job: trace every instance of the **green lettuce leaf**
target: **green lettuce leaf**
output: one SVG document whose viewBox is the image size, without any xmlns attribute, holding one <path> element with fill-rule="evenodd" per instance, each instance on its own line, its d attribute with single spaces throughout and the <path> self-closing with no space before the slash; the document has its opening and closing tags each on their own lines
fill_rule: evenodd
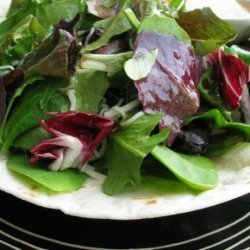
<svg viewBox="0 0 250 250">
<path fill-rule="evenodd" d="M 108 145 L 104 166 L 108 168 L 108 175 L 103 185 L 103 192 L 109 195 L 113 195 L 122 191 L 127 184 L 135 186 L 139 185 L 141 180 L 141 175 L 140 170 L 143 160 L 151 151 L 156 145 L 165 141 L 169 131 L 167 129 L 157 134 L 150 136 L 151 132 L 157 126 L 163 115 L 143 115 L 128 126 L 120 129 L 113 133 Z"/>
<path fill-rule="evenodd" d="M 8 34 L 2 42 L 0 46 L 0 52 L 1 60 L 2 64 L 13 64 L 18 63 L 15 61 L 20 61 L 25 55 L 27 53 L 33 50 L 38 43 L 40 41 L 47 35 L 47 31 L 39 22 L 37 18 L 32 15 L 29 15 L 18 23 Z"/>
<path fill-rule="evenodd" d="M 28 158 L 26 158 L 24 154 L 13 154 L 8 157 L 7 164 L 8 169 L 26 177 L 47 188 L 56 192 L 67 192 L 79 189 L 83 184 L 87 178 L 85 174 L 71 169 L 59 172 L 55 172 L 47 170 L 45 165 L 41 163 L 34 165 L 30 164 Z"/>
<path fill-rule="evenodd" d="M 6 15 L 7 18 L 12 14 L 14 13 L 23 6 L 25 0 L 11 0 L 11 3 L 9 7 L 8 11 Z"/>
<path fill-rule="evenodd" d="M 133 6 L 133 0 L 124 0 L 122 6 L 117 14 L 109 20 L 109 23 L 105 22 L 104 31 L 100 38 L 99 39 L 83 48 L 84 51 L 90 51 L 95 50 L 105 45 L 109 42 L 111 38 L 115 36 L 123 33 L 131 29 L 131 26 L 129 21 L 126 17 L 124 13 L 124 10 Z M 99 26 L 100 28 L 100 23 Z"/>
<path fill-rule="evenodd" d="M 0 24 L 0 45 L 10 31 L 11 33 L 16 26 L 16 25 L 26 18 L 26 16 L 33 14 L 34 14 L 36 6 L 33 4 L 31 0 L 26 0 L 24 5 L 17 11 L 12 15 L 11 15 L 6 19 L 2 22 Z"/>
<path fill-rule="evenodd" d="M 85 1 L 79 0 L 64 0 L 42 1 L 34 1 L 29 0 L 23 1 L 13 1 L 9 12 L 14 14 L 8 16 L 8 18 L 0 24 L 0 53 L 2 61 L 11 62 L 16 65 L 18 60 L 22 59 L 25 54 L 32 51 L 52 30 L 52 25 L 56 24 L 63 19 L 73 19 L 77 13 L 80 13 L 84 11 L 86 7 Z M 3 59 L 2 55 L 6 55 Z"/>
<path fill-rule="evenodd" d="M 10 146 L 12 146 L 15 139 L 22 134 L 38 126 L 41 119 L 44 119 L 50 117 L 44 112 L 60 112 L 67 111 L 69 108 L 68 98 L 60 92 L 59 88 L 64 86 L 65 82 L 60 79 L 56 78 L 51 78 L 29 86 L 25 90 L 21 97 L 17 101 L 15 107 L 10 114 L 4 129 L 3 134 L 3 140 L 2 151 L 8 151 Z"/>
<path fill-rule="evenodd" d="M 180 40 L 186 43 L 191 45 L 191 41 L 189 36 L 185 30 L 176 22 L 174 18 L 164 16 L 160 16 L 155 14 L 154 15 L 145 17 L 141 23 L 141 24 L 138 30 L 138 33 L 145 31 L 153 31 L 161 33 L 170 35 L 174 35 Z"/>
<path fill-rule="evenodd" d="M 175 152 L 168 148 L 164 146 L 156 146 L 151 152 L 153 156 L 157 159 L 167 168 L 179 179 L 191 187 L 195 189 L 202 190 L 213 188 L 217 185 L 218 181 L 218 175 L 216 169 L 215 163 L 209 159 L 201 156 L 197 156 L 187 155 Z"/>
<path fill-rule="evenodd" d="M 222 20 L 215 15 L 210 8 L 204 8 L 202 9 L 197 9 L 192 11 L 186 12 L 182 12 L 177 20 L 179 24 L 188 34 L 191 38 L 194 47 L 197 54 L 202 56 L 214 51 L 214 50 L 218 48 L 222 45 L 234 39 L 237 34 L 235 29 L 227 22 Z"/>
</svg>

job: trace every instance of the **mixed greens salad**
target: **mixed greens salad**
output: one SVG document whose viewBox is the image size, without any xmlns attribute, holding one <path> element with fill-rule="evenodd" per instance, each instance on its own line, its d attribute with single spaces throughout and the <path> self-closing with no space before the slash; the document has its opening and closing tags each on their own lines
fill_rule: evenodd
<svg viewBox="0 0 250 250">
<path fill-rule="evenodd" d="M 7 167 L 13 172 L 27 177 L 53 191 L 64 192 L 79 189 L 87 178 L 105 177 L 102 189 L 108 195 L 120 194 L 128 187 L 139 187 L 142 179 L 148 176 L 181 181 L 193 189 L 204 190 L 215 187 L 219 181 L 214 158 L 227 154 L 233 148 L 249 147 L 250 131 L 250 100 L 248 83 L 250 82 L 250 52 L 245 48 L 238 46 L 226 46 L 238 35 L 233 27 L 215 15 L 211 9 L 207 8 L 188 11 L 183 0 L 173 0 L 169 3 L 159 0 L 85 0 L 13 0 L 4 21 L 0 25 L 0 112 L 1 126 L 0 131 L 1 151 L 8 154 Z"/>
</svg>

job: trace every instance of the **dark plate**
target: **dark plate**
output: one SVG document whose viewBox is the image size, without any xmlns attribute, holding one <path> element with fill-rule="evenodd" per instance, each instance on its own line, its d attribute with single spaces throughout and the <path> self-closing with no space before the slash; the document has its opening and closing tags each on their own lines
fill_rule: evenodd
<svg viewBox="0 0 250 250">
<path fill-rule="evenodd" d="M 66 215 L 57 210 L 43 208 L 21 200 L 3 192 L 0 192 L 1 205 L 0 234 L 0 249 L 58 249 L 62 250 L 77 249 L 127 249 L 131 248 L 136 249 L 179 249 L 183 250 L 206 249 L 247 249 L 250 245 L 250 194 L 245 195 L 230 201 L 204 209 L 182 214 L 164 217 L 150 219 L 132 220 L 127 221 L 121 220 L 111 220 L 89 219 L 82 218 Z"/>
</svg>

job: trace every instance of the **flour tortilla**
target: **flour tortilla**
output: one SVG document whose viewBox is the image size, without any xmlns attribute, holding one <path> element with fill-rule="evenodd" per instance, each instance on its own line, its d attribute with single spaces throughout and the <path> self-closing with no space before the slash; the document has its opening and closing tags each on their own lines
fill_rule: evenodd
<svg viewBox="0 0 250 250">
<path fill-rule="evenodd" d="M 76 191 L 65 193 L 50 194 L 34 187 L 21 180 L 7 169 L 6 164 L 7 157 L 3 154 L 0 158 L 0 190 L 4 191 L 28 202 L 47 208 L 59 209 L 66 214 L 87 218 L 110 219 L 132 220 L 159 217 L 188 212 L 208 207 L 234 199 L 250 192 L 250 146 L 249 147 L 235 152 L 235 157 L 223 158 L 217 160 L 218 170 L 220 179 L 218 186 L 214 189 L 197 194 L 189 192 L 183 193 L 167 193 L 159 195 L 152 195 L 152 193 L 139 192 L 127 193 L 112 197 L 108 196 L 101 192 L 102 179 L 88 179 L 82 188 Z M 5 0 L 0 2 L 0 21 L 4 15 L 11 0 Z"/>
<path fill-rule="evenodd" d="M 19 198 L 37 205 L 49 208 L 58 209 L 67 214 L 87 218 L 130 220 L 160 217 L 183 213 L 205 208 L 228 201 L 241 196 L 250 192 L 250 143 L 249 146 L 238 152 L 233 152 L 235 156 L 232 161 L 232 156 L 219 159 L 217 161 L 219 176 L 220 180 L 218 186 L 214 189 L 198 193 L 187 192 L 181 193 L 168 193 L 153 195 L 153 193 L 141 192 L 137 192 L 125 193 L 111 197 L 106 195 L 101 191 L 102 179 L 88 179 L 82 188 L 76 191 L 65 193 L 49 194 L 21 180 L 7 169 L 6 164 L 6 157 L 2 156 L 0 163 L 0 189 Z"/>
</svg>

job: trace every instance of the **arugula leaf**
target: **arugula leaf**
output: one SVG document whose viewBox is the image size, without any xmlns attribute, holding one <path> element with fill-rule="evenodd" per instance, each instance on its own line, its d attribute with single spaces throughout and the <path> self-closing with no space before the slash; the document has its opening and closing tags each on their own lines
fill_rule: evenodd
<svg viewBox="0 0 250 250">
<path fill-rule="evenodd" d="M 9 156 L 7 162 L 7 168 L 19 174 L 27 177 L 47 188 L 54 191 L 59 192 L 66 192 L 76 190 L 80 188 L 87 178 L 85 174 L 74 170 L 67 170 L 59 172 L 54 172 L 47 170 L 44 164 L 40 164 L 34 165 L 30 164 L 28 158 L 26 158 L 24 154 L 15 154 Z"/>
<path fill-rule="evenodd" d="M 90 51 L 95 50 L 107 44 L 111 38 L 127 31 L 132 28 L 131 27 L 130 23 L 127 19 L 124 13 L 124 10 L 133 6 L 133 0 L 124 0 L 123 4 L 119 11 L 105 27 L 102 36 L 96 41 L 88 45 L 82 50 L 86 51 Z"/>
<path fill-rule="evenodd" d="M 46 83 L 42 81 L 28 87 L 17 102 L 16 101 L 16 106 L 11 113 L 3 132 L 3 141 L 2 150 L 6 152 L 13 143 L 14 140 L 23 133 L 28 131 L 39 125 L 39 121 L 49 116 L 43 112 L 62 112 L 68 110 L 68 100 L 58 89 L 64 85 L 64 83 L 61 79 L 53 78 L 51 79 L 46 79 Z"/>
<path fill-rule="evenodd" d="M 77 72 L 74 78 L 72 79 L 71 83 L 72 89 L 76 90 L 75 91 L 76 99 L 76 109 L 77 111 L 81 111 L 93 113 L 99 113 L 99 106 L 103 98 L 105 93 L 109 86 L 109 82 L 107 78 L 105 73 L 103 72 L 91 70 L 87 70 L 82 72 Z"/>
<path fill-rule="evenodd" d="M 197 9 L 192 11 L 186 12 L 181 13 L 177 21 L 182 28 L 188 33 L 191 38 L 194 47 L 197 54 L 201 56 L 205 55 L 213 51 L 218 48 L 222 45 L 234 39 L 237 34 L 235 29 L 228 23 L 222 20 L 215 15 L 210 8 L 204 8 L 202 9 Z"/>
<path fill-rule="evenodd" d="M 179 179 L 191 187 L 195 189 L 202 190 L 213 188 L 217 185 L 218 181 L 218 175 L 215 168 L 215 163 L 209 159 L 204 157 L 198 156 L 194 156 L 177 153 L 166 147 L 162 146 L 156 146 L 151 152 L 153 156 L 157 159 L 175 175 Z"/>
<path fill-rule="evenodd" d="M 122 191 L 127 184 L 131 184 L 135 186 L 140 184 L 141 177 L 140 170 L 143 160 L 151 151 L 155 146 L 165 141 L 170 130 L 166 129 L 157 134 L 151 136 L 149 135 L 162 118 L 162 115 L 143 115 L 128 126 L 120 129 L 113 133 L 108 145 L 104 166 L 108 167 L 108 175 L 103 185 L 103 192 L 109 195 L 113 195 Z"/>
<path fill-rule="evenodd" d="M 144 31 L 152 31 L 164 34 L 173 35 L 174 35 L 180 40 L 186 43 L 191 45 L 191 41 L 189 36 L 186 32 L 173 18 L 164 16 L 160 16 L 156 14 L 150 16 L 146 16 L 141 23 L 141 24 L 138 30 L 138 34 Z"/>
<path fill-rule="evenodd" d="M 186 124 L 189 124 L 194 121 L 198 120 L 202 120 L 207 121 L 212 129 L 226 129 L 238 133 L 242 134 L 245 138 L 246 140 L 250 140 L 250 125 L 248 124 L 243 123 L 231 122 L 226 121 L 222 114 L 221 113 L 218 109 L 213 109 L 209 111 L 200 115 L 189 117 L 191 118 L 187 119 Z"/>
</svg>

